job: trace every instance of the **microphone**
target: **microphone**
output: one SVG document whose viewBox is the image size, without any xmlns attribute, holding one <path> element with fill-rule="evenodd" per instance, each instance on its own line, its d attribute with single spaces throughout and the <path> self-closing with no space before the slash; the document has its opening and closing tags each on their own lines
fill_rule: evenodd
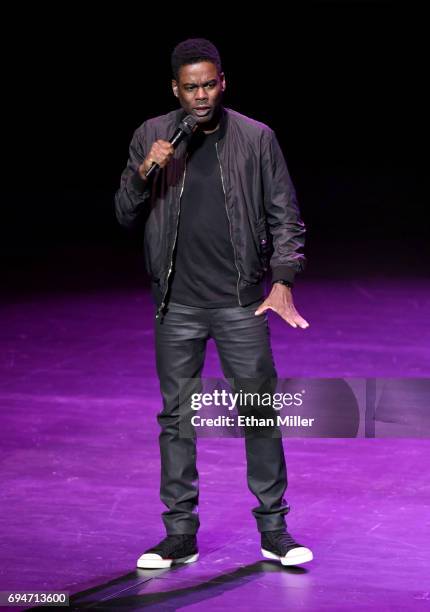
<svg viewBox="0 0 430 612">
<path fill-rule="evenodd" d="M 169 143 L 173 145 L 174 149 L 176 149 L 180 142 L 187 136 L 192 134 L 196 130 L 198 126 L 197 121 L 192 115 L 187 115 L 180 123 L 178 127 L 173 136 L 169 139 Z M 156 162 L 152 162 L 152 164 L 148 170 L 145 174 L 146 179 L 153 173 L 156 168 L 159 168 L 159 166 Z"/>
</svg>

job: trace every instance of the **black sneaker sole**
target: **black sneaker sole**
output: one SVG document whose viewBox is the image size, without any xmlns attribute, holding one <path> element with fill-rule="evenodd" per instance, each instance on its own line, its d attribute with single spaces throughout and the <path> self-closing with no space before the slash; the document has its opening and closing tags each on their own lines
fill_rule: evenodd
<svg viewBox="0 0 430 612">
<path fill-rule="evenodd" d="M 163 559 L 161 556 L 154 553 L 146 553 L 139 558 L 137 562 L 137 568 L 142 569 L 157 569 L 168 568 L 173 565 L 180 564 L 192 563 L 197 561 L 199 557 L 199 553 L 176 559 Z"/>
</svg>

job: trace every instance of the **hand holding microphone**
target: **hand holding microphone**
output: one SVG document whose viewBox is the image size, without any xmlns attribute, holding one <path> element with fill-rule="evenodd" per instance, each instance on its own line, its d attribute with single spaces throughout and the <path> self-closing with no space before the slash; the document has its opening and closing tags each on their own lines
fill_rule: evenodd
<svg viewBox="0 0 430 612">
<path fill-rule="evenodd" d="M 156 140 L 152 145 L 150 150 L 143 163 L 140 165 L 138 170 L 141 177 L 145 180 L 154 172 L 156 168 L 162 168 L 166 166 L 174 154 L 174 150 L 185 137 L 192 134 L 198 126 L 196 119 L 192 115 L 188 115 L 182 120 L 173 136 L 167 141 L 160 139 Z"/>
<path fill-rule="evenodd" d="M 160 139 L 153 143 L 147 156 L 139 168 L 139 174 L 143 179 L 147 179 L 150 174 L 152 168 L 158 167 L 161 168 L 165 167 L 170 160 L 174 153 L 174 146 L 168 141 Z"/>
</svg>

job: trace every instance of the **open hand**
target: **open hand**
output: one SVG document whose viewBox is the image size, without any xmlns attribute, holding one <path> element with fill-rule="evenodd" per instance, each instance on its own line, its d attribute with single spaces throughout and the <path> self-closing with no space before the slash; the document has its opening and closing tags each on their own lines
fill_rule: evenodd
<svg viewBox="0 0 430 612">
<path fill-rule="evenodd" d="M 284 285 L 278 283 L 274 283 L 271 292 L 265 300 L 259 307 L 255 313 L 257 316 L 262 314 L 269 309 L 273 310 L 294 328 L 299 327 L 305 329 L 309 327 L 309 323 L 298 313 L 293 303 L 292 292 L 290 288 Z"/>
</svg>

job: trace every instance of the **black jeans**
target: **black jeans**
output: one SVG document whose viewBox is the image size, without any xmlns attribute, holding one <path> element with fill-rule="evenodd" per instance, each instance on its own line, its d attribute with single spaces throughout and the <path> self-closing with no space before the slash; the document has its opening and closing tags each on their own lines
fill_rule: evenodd
<svg viewBox="0 0 430 612">
<path fill-rule="evenodd" d="M 211 336 L 216 344 L 224 376 L 231 379 L 263 378 L 277 380 L 270 343 L 267 315 L 254 316 L 260 301 L 245 307 L 219 308 L 200 308 L 170 303 L 163 318 L 155 320 L 156 362 L 164 408 L 156 417 L 161 428 L 159 439 L 161 458 L 161 474 L 160 497 L 168 509 L 161 515 L 168 534 L 195 534 L 200 526 L 197 510 L 198 498 L 198 474 L 196 464 L 196 439 L 179 435 L 180 410 L 179 405 L 179 379 L 195 379 L 198 386 L 204 363 L 207 341 Z M 248 486 L 260 504 L 252 510 L 259 531 L 269 531 L 281 528 L 285 525 L 284 516 L 290 509 L 283 496 L 287 487 L 287 473 L 281 437 L 245 436 Z"/>
</svg>

